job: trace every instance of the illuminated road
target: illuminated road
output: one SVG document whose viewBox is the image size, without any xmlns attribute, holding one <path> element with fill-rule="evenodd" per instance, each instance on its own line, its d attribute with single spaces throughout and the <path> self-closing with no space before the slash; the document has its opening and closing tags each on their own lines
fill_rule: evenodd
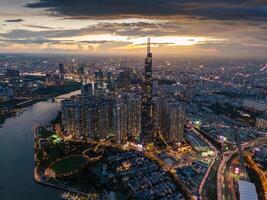
<svg viewBox="0 0 267 200">
<path fill-rule="evenodd" d="M 231 169 L 233 169 L 233 161 L 228 167 L 227 165 L 228 161 L 238 152 L 237 146 L 234 150 L 225 152 L 224 154 L 217 173 L 217 199 L 224 200 L 232 199 L 235 200 L 236 198 L 236 193 L 232 176 Z M 262 137 L 255 140 L 248 142 L 242 144 L 242 150 L 249 148 L 253 148 L 261 145 L 267 143 L 267 137 Z"/>
<path fill-rule="evenodd" d="M 224 171 L 224 190 L 225 188 L 224 194 L 226 199 L 233 200 L 237 200 L 235 186 L 234 182 L 233 169 L 235 165 L 234 163 L 238 163 L 239 161 L 239 156 L 238 158 L 237 154 L 233 154 L 233 155 L 230 159 L 226 164 Z"/>
<path fill-rule="evenodd" d="M 264 171 L 261 170 L 252 158 L 250 154 L 247 154 L 246 157 L 246 161 L 250 168 L 252 168 L 258 175 L 261 181 L 262 187 L 264 191 L 264 196 L 266 200 L 267 198 L 267 178 L 264 172 Z"/>
<path fill-rule="evenodd" d="M 194 128 L 190 129 L 199 137 L 208 144 L 210 149 L 214 152 L 214 155 L 212 160 L 207 171 L 204 176 L 204 177 L 201 182 L 199 188 L 199 194 L 200 194 L 202 199 L 206 199 L 205 197 L 207 196 L 205 191 L 204 193 L 203 190 L 203 189 L 206 182 L 207 181 L 212 170 L 214 170 L 214 164 L 216 161 L 219 154 L 219 151 L 204 137 Z"/>
</svg>

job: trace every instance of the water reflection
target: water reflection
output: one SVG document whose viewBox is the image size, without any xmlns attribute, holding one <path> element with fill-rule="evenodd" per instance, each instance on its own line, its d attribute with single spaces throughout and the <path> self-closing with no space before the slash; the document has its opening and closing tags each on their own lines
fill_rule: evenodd
<svg viewBox="0 0 267 200">
<path fill-rule="evenodd" d="M 33 161 L 34 149 L 33 132 L 32 128 L 35 121 L 42 124 L 47 123 L 54 118 L 60 109 L 60 104 L 58 100 L 54 102 L 40 102 L 26 108 L 22 115 L 12 118 L 7 119 L 2 128 L 0 128 L 0 200 L 57 200 L 60 192 L 58 190 L 40 185 L 34 182 L 33 177 L 33 169 L 34 165 Z M 68 97 L 79 92 L 75 92 L 70 94 L 61 96 L 62 97 Z"/>
</svg>

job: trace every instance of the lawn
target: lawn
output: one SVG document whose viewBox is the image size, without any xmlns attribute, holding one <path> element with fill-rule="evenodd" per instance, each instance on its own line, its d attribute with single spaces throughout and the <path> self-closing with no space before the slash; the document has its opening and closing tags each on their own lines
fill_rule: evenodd
<svg viewBox="0 0 267 200">
<path fill-rule="evenodd" d="M 88 160 L 89 159 L 85 156 L 79 155 L 75 156 L 72 156 L 61 159 L 52 164 L 49 168 L 51 168 L 55 173 L 62 174 L 69 173 L 77 169 L 79 169 L 83 167 L 87 164 Z"/>
</svg>

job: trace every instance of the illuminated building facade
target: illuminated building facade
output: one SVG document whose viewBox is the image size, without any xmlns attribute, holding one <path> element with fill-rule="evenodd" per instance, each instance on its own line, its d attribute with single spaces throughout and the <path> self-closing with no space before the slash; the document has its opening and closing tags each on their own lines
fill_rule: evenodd
<svg viewBox="0 0 267 200">
<path fill-rule="evenodd" d="M 161 129 L 168 143 L 172 144 L 175 143 L 182 142 L 184 139 L 184 135 L 185 115 L 185 111 L 181 108 L 179 104 L 175 99 L 171 99 L 167 98 L 168 99 L 164 99 L 162 114 L 162 122 Z"/>
<path fill-rule="evenodd" d="M 132 95 L 128 98 L 127 103 L 127 131 L 130 136 L 131 137 L 137 139 L 141 138 L 140 137 L 141 131 L 141 96 L 137 95 Z"/>
<path fill-rule="evenodd" d="M 116 102 L 114 106 L 113 113 L 114 131 L 116 138 L 116 142 L 119 144 L 127 141 L 127 108 L 125 104 L 121 102 Z"/>
<path fill-rule="evenodd" d="M 147 56 L 145 60 L 145 73 L 143 82 L 142 87 L 143 85 L 142 107 L 142 113 L 141 130 L 141 134 L 142 132 L 141 138 L 143 142 L 153 142 L 154 136 L 153 129 L 152 114 L 153 116 L 152 105 L 152 89 L 153 85 L 152 68 L 152 54 L 150 51 L 150 38 L 148 38 L 147 47 Z"/>
</svg>

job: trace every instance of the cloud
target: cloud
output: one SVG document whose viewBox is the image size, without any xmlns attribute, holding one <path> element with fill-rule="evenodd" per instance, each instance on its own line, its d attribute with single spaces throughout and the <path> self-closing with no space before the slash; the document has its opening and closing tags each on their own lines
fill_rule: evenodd
<svg viewBox="0 0 267 200">
<path fill-rule="evenodd" d="M 89 0 L 35 0 L 35 3 L 25 4 L 29 11 L 41 11 L 41 15 L 45 13 L 44 21 L 27 20 L 27 24 L 19 24 L 15 27 L 3 27 L 3 31 L 0 34 L 0 42 L 7 44 L 19 44 L 18 46 L 38 47 L 47 45 L 52 48 L 69 48 L 78 45 L 78 49 L 82 50 L 87 48 L 97 50 L 101 49 L 101 52 L 113 51 L 115 49 L 123 52 L 127 48 L 133 51 L 138 48 L 142 48 L 143 38 L 149 35 L 154 38 L 154 42 L 162 40 L 162 44 L 156 43 L 154 45 L 155 49 L 160 49 L 160 51 L 185 51 L 189 54 L 194 49 L 200 53 L 207 50 L 209 51 L 218 52 L 223 55 L 229 52 L 234 55 L 241 53 L 243 49 L 249 52 L 250 48 L 253 55 L 259 50 L 266 53 L 267 47 L 267 28 L 266 24 L 267 18 L 267 0 L 226 0 L 222 1 L 206 0 Z M 179 40 L 175 41 L 179 37 L 190 38 L 185 42 L 193 46 L 183 47 L 174 44 L 179 44 Z M 80 21 L 82 20 L 74 21 L 73 19 L 96 19 L 98 20 Z M 193 38 L 204 38 L 204 41 L 194 41 Z M 12 18 L 26 18 L 26 16 L 17 16 Z M 174 38 L 166 41 L 163 38 Z M 49 26 L 53 23 L 53 28 Z M 207 40 L 210 38 L 215 40 Z"/>
<path fill-rule="evenodd" d="M 53 30 L 54 28 L 46 26 L 36 25 L 34 25 L 28 24 L 23 26 L 31 28 L 44 29 Z"/>
<path fill-rule="evenodd" d="M 230 20 L 267 21 L 267 2 L 263 0 L 226 0 L 222 1 L 206 0 L 128 0 L 83 0 L 78 0 L 74 1 L 64 0 L 39 0 L 39 2 L 27 4 L 26 7 L 33 8 L 45 8 L 52 15 L 66 16 L 66 17 L 79 19 L 90 18 L 104 18 L 108 16 L 111 18 L 115 18 L 139 16 L 166 18 L 167 17 L 187 17 L 192 19 L 213 20 Z"/>
<path fill-rule="evenodd" d="M 22 19 L 7 19 L 9 20 L 5 20 L 5 22 L 12 23 L 17 23 L 25 21 Z"/>
<path fill-rule="evenodd" d="M 147 23 L 143 22 L 129 23 L 112 23 L 102 22 L 95 25 L 90 26 L 78 29 L 70 29 L 62 30 L 52 29 L 46 26 L 26 25 L 25 26 L 33 28 L 38 28 L 49 29 L 51 30 L 41 30 L 37 31 L 20 29 L 14 29 L 9 32 L 4 33 L 0 33 L 0 36 L 11 39 L 34 38 L 38 37 L 47 38 L 54 38 L 71 37 L 87 35 L 108 34 L 119 35 L 133 37 L 141 37 L 149 35 L 152 36 L 156 36 L 174 34 L 179 28 L 177 24 L 171 23 Z"/>
</svg>

